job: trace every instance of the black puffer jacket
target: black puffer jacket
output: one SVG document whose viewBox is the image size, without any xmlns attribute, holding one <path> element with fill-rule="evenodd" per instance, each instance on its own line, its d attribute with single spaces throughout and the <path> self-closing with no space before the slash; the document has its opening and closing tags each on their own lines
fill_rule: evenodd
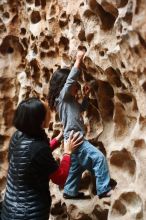
<svg viewBox="0 0 146 220">
<path fill-rule="evenodd" d="M 8 172 L 6 190 L 5 197 L 3 203 L 1 218 L 3 220 L 48 220 L 49 216 L 49 212 L 51 203 L 51 199 L 49 191 L 49 175 L 56 170 L 58 166 L 52 155 L 47 138 L 43 130 L 40 135 L 36 137 L 29 137 L 21 132 L 16 131 L 11 140 L 9 150 L 9 168 Z"/>
</svg>

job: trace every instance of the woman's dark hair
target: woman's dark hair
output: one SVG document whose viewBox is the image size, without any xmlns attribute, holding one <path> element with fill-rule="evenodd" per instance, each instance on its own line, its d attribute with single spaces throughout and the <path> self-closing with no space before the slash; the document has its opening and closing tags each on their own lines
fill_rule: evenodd
<svg viewBox="0 0 146 220">
<path fill-rule="evenodd" d="M 33 97 L 34 98 L 28 98 L 28 99 L 21 102 L 18 106 L 15 113 L 13 121 L 13 125 L 20 131 L 26 134 L 31 136 L 39 134 L 42 129 L 42 124 L 45 119 L 46 111 L 46 110 L 42 102 L 37 98 Z"/>
<path fill-rule="evenodd" d="M 63 68 L 61 69 L 56 70 L 52 76 L 51 80 L 50 81 L 49 91 L 48 95 L 48 99 L 49 105 L 52 110 L 55 108 L 55 99 L 59 96 L 60 92 L 62 89 L 65 83 L 70 71 L 71 70 Z"/>
</svg>

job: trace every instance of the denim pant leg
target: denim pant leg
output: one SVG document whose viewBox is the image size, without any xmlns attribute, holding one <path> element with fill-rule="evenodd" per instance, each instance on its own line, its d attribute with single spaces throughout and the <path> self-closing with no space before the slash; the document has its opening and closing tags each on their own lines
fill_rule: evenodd
<svg viewBox="0 0 146 220">
<path fill-rule="evenodd" d="M 81 178 L 83 171 L 88 170 L 93 174 L 95 175 L 96 179 L 96 185 L 97 195 L 99 195 L 111 189 L 109 185 L 110 181 L 110 177 L 107 162 L 105 157 L 102 153 L 101 151 L 100 151 L 86 140 L 84 140 L 84 141 L 78 149 L 72 154 L 71 159 L 71 169 L 70 167 L 69 175 L 65 184 L 64 192 L 70 195 L 74 196 L 78 194 L 78 191 Z"/>
<path fill-rule="evenodd" d="M 81 151 L 79 147 L 78 159 L 79 157 L 79 162 L 84 168 L 88 170 L 93 174 L 95 175 L 96 179 L 96 185 L 97 195 L 99 195 L 110 190 L 112 188 L 109 186 L 110 180 L 110 178 L 108 166 L 105 156 L 103 155 L 101 151 L 100 151 L 86 140 L 85 140 L 81 146 L 82 146 Z"/>
<path fill-rule="evenodd" d="M 71 155 L 71 166 L 70 168 L 68 177 L 66 181 L 64 189 L 64 193 L 65 193 L 72 196 L 76 196 L 78 194 L 79 186 L 81 178 L 83 171 L 83 170 L 79 163 L 77 155 L 77 149 L 76 152 Z"/>
</svg>

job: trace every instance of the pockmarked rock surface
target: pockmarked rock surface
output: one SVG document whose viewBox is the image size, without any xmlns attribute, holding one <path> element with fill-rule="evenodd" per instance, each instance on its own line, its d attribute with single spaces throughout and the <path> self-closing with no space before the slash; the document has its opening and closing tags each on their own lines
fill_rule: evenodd
<svg viewBox="0 0 146 220">
<path fill-rule="evenodd" d="M 2 199 L 4 193 L 7 171 L 7 155 L 9 139 L 14 130 L 12 123 L 13 114 L 18 103 L 23 99 L 35 95 L 33 94 L 47 95 L 49 81 L 52 74 L 58 67 L 71 67 L 74 60 L 74 54 L 78 47 L 84 46 L 87 50 L 84 65 L 80 79 L 81 89 L 86 82 L 91 83 L 92 90 L 90 96 L 90 105 L 88 111 L 83 115 L 88 139 L 106 155 L 108 161 L 111 177 L 117 182 L 117 186 L 110 200 L 108 199 L 99 200 L 96 195 L 94 178 L 86 171 L 83 175 L 81 184 L 81 188 L 86 195 L 90 195 L 92 199 L 70 201 L 62 199 L 62 190 L 50 183 L 53 201 L 50 219 L 55 220 L 67 219 L 74 220 L 146 220 L 146 195 L 145 191 L 146 181 L 146 75 L 146 0 L 140 0 L 32 0 L 21 1 L 11 0 L 0 0 L 0 119 L 0 199 Z M 51 137 L 61 129 L 61 125 L 56 115 L 52 114 L 48 135 Z M 55 156 L 61 155 L 61 150 L 55 151 Z"/>
</svg>

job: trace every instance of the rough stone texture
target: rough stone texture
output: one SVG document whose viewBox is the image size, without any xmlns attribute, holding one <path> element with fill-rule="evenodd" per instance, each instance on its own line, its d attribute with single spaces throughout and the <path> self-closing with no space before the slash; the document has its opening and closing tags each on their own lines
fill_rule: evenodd
<svg viewBox="0 0 146 220">
<path fill-rule="evenodd" d="M 83 72 L 80 80 L 82 87 L 87 80 L 92 86 L 91 103 L 87 113 L 83 114 L 87 131 L 87 138 L 98 147 L 106 154 L 110 168 L 111 176 L 117 181 L 118 185 L 110 201 L 108 200 L 99 200 L 95 195 L 94 182 L 88 172 L 84 172 L 81 188 L 87 195 L 91 194 L 91 199 L 79 201 L 66 201 L 62 199 L 62 191 L 51 183 L 53 203 L 50 219 L 57 220 L 65 219 L 78 220 L 142 220 L 146 219 L 146 195 L 145 191 L 146 179 L 146 174 L 145 170 L 146 164 L 146 75 L 146 0 L 105 0 L 33 0 L 20 1 L 12 0 L 0 0 L 0 7 L 0 106 L 0 186 L 1 192 L 4 190 L 7 170 L 7 151 L 9 138 L 14 130 L 12 127 L 12 121 L 13 113 L 18 103 L 24 98 L 37 94 L 46 95 L 51 74 L 60 66 L 71 66 L 73 62 L 74 52 L 79 46 L 85 46 L 87 50 Z M 57 116 L 53 115 L 49 129 L 49 135 L 51 136 L 61 129 L 61 125 L 58 120 Z M 58 149 L 57 155 L 61 153 Z"/>
</svg>

